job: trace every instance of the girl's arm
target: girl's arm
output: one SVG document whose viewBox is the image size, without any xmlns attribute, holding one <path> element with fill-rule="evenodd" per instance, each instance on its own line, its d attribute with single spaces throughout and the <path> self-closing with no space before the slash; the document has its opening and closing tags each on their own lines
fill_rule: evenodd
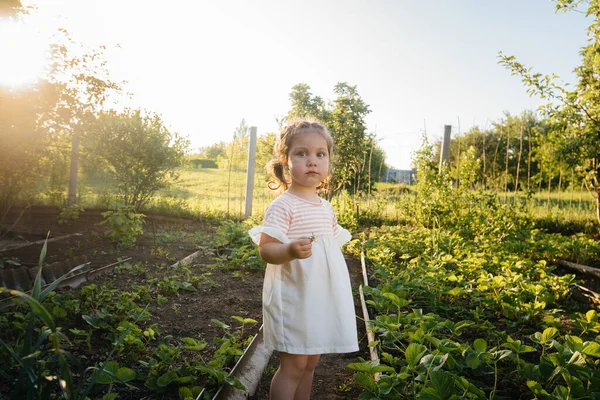
<svg viewBox="0 0 600 400">
<path fill-rule="evenodd" d="M 282 243 L 268 235 L 262 233 L 260 239 L 259 252 L 262 259 L 267 263 L 279 265 L 297 259 L 305 259 L 311 256 L 312 252 L 312 242 L 310 238 L 296 240 L 286 244 Z"/>
</svg>

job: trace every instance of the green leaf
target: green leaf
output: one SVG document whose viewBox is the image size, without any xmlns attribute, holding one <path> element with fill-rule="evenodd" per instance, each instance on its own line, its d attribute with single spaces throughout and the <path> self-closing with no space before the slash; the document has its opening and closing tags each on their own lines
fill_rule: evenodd
<svg viewBox="0 0 600 400">
<path fill-rule="evenodd" d="M 88 315 L 82 315 L 82 318 L 90 325 L 95 328 L 100 329 L 100 328 L 96 323 L 96 319 Z"/>
<path fill-rule="evenodd" d="M 103 365 L 102 371 L 98 377 L 96 382 L 100 384 L 110 384 L 114 382 L 113 376 L 116 376 L 117 372 L 119 369 L 119 363 L 116 361 L 109 361 Z"/>
<path fill-rule="evenodd" d="M 535 394 L 537 398 L 544 399 L 548 399 L 550 398 L 550 394 L 542 388 L 542 387 L 538 382 L 530 380 L 527 380 L 527 385 L 531 391 Z"/>
<path fill-rule="evenodd" d="M 354 379 L 357 383 L 365 388 L 371 392 L 376 392 L 377 390 L 377 385 L 373 377 L 362 372 L 357 372 L 359 373 L 354 374 Z"/>
<path fill-rule="evenodd" d="M 178 377 L 176 372 L 174 371 L 169 371 L 158 378 L 156 382 L 159 387 L 166 387 Z"/>
<path fill-rule="evenodd" d="M 544 330 L 541 337 L 542 341 L 542 343 L 547 343 L 551 340 L 558 334 L 558 330 L 555 328 L 551 327 Z"/>
<path fill-rule="evenodd" d="M 597 314 L 595 310 L 590 310 L 585 314 L 587 322 L 593 322 L 596 318 Z"/>
<path fill-rule="evenodd" d="M 426 355 L 421 359 L 420 364 L 424 366 L 427 369 L 433 371 L 437 371 L 441 369 L 447 360 L 449 355 L 447 353 L 443 355 L 436 355 L 430 354 Z"/>
<path fill-rule="evenodd" d="M 473 344 L 474 349 L 479 353 L 483 353 L 486 351 L 487 345 L 486 341 L 483 339 L 479 338 L 475 340 Z"/>
<path fill-rule="evenodd" d="M 208 343 L 204 340 L 198 340 L 191 338 L 183 338 L 182 340 L 185 345 L 184 344 L 184 349 L 192 351 L 201 351 L 205 349 L 207 347 Z"/>
<path fill-rule="evenodd" d="M 431 379 L 432 385 L 436 391 L 442 399 L 448 399 L 454 392 L 454 379 L 451 373 L 444 371 L 433 371 L 431 374 Z"/>
<path fill-rule="evenodd" d="M 443 399 L 437 392 L 434 388 L 428 387 L 424 387 L 421 391 L 418 396 L 418 400 L 443 400 Z"/>
<path fill-rule="evenodd" d="M 185 400 L 192 399 L 194 398 L 191 390 L 187 387 L 180 387 L 178 391 L 179 397 L 180 400 Z"/>
<path fill-rule="evenodd" d="M 570 393 L 572 397 L 578 398 L 584 396 L 586 390 L 585 389 L 583 384 L 581 380 L 576 377 L 572 376 L 568 374 L 563 374 L 563 378 L 567 384 Z"/>
<path fill-rule="evenodd" d="M 45 238 L 44 244 L 40 253 L 39 259 L 38 262 L 38 266 L 41 267 L 45 259 L 47 252 L 47 243 L 50 233 L 50 231 L 48 231 L 46 239 Z"/>
<path fill-rule="evenodd" d="M 102 398 L 102 400 L 113 400 L 117 398 L 118 397 L 118 393 L 107 393 L 109 394 L 105 394 Z"/>
<path fill-rule="evenodd" d="M 224 382 L 233 387 L 239 390 L 246 391 L 246 389 L 244 385 L 238 380 L 238 378 L 233 375 L 228 375 L 224 377 Z"/>
<path fill-rule="evenodd" d="M 226 330 L 229 330 L 231 327 L 228 325 L 216 319 L 211 319 L 212 322 L 216 325 Z"/>
<path fill-rule="evenodd" d="M 348 365 L 348 368 L 357 371 L 365 373 L 369 375 L 373 375 L 378 372 L 395 372 L 394 368 L 379 363 L 379 360 L 372 360 L 370 361 L 366 361 L 359 363 L 352 363 Z"/>
<path fill-rule="evenodd" d="M 56 326 L 50 313 L 46 309 L 43 305 L 33 298 L 25 293 L 15 290 L 9 290 L 9 293 L 14 296 L 17 296 L 23 299 L 30 307 L 33 313 L 45 323 L 52 331 L 56 331 Z"/>
<path fill-rule="evenodd" d="M 358 400 L 380 400 L 380 398 L 372 393 L 367 391 L 362 393 L 361 393 L 358 398 Z"/>
<path fill-rule="evenodd" d="M 477 353 L 469 353 L 465 359 L 466 364 L 472 369 L 474 369 L 478 368 L 481 362 Z"/>
<path fill-rule="evenodd" d="M 405 356 L 408 363 L 410 367 L 416 366 L 423 356 L 427 351 L 427 347 L 423 345 L 415 343 L 411 343 L 407 348 L 405 352 Z"/>
<path fill-rule="evenodd" d="M 588 343 L 584 345 L 582 352 L 587 355 L 600 358 L 600 344 L 599 344 L 595 342 L 588 342 Z"/>
<path fill-rule="evenodd" d="M 132 369 L 124 367 L 120 368 L 119 368 L 116 374 L 117 378 L 123 383 L 128 382 L 134 379 L 135 379 L 136 374 L 135 373 Z"/>
</svg>

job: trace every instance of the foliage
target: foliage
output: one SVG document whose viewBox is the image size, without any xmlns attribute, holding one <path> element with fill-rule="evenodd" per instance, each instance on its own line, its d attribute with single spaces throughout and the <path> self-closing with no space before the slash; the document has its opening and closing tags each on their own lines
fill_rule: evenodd
<svg viewBox="0 0 600 400">
<path fill-rule="evenodd" d="M 105 219 L 102 224 L 108 223 L 109 229 L 106 233 L 120 248 L 130 248 L 134 246 L 136 241 L 137 236 L 143 234 L 143 225 L 145 214 L 137 213 L 132 205 L 123 205 L 119 203 L 113 203 L 112 209 L 101 214 Z"/>
<path fill-rule="evenodd" d="M 67 398 L 78 400 L 86 399 L 97 380 L 93 378 L 82 395 L 74 382 L 72 372 L 68 362 L 68 355 L 64 348 L 68 343 L 68 339 L 55 322 L 56 312 L 56 306 L 50 311 L 44 303 L 47 298 L 54 294 L 53 290 L 67 277 L 66 273 L 42 290 L 42 269 L 47 250 L 47 242 L 45 242 L 40 255 L 37 273 L 31 295 L 15 290 L 8 290 L 10 294 L 19 298 L 29 309 L 28 316 L 23 315 L 22 321 L 28 320 L 26 327 L 17 325 L 19 340 L 13 340 L 13 347 L 0 338 L 0 343 L 16 363 L 8 363 L 4 376 L 13 369 L 18 369 L 18 379 L 11 396 L 15 399 L 49 399 L 54 398 L 56 393 L 61 393 Z M 85 265 L 81 265 L 72 269 L 70 273 L 76 272 Z M 121 336 L 115 343 L 118 347 L 123 340 Z M 97 369 L 101 375 L 105 367 Z"/>
<path fill-rule="evenodd" d="M 333 173 L 330 179 L 330 189 L 334 194 L 344 189 L 354 194 L 360 191 L 369 192 L 373 182 L 380 178 L 380 172 L 383 168 L 385 153 L 376 143 L 376 138 L 367 134 L 366 124 L 364 119 L 370 112 L 368 105 L 364 103 L 357 90 L 356 86 L 352 86 L 345 83 L 337 83 L 333 91 L 337 96 L 332 105 L 326 105 L 320 97 L 311 95 L 310 88 L 307 84 L 299 84 L 294 86 L 290 95 L 292 107 L 288 113 L 288 119 L 297 116 L 313 116 L 318 118 L 327 125 L 334 139 Z"/>
<path fill-rule="evenodd" d="M 312 116 L 317 118 L 322 121 L 329 121 L 331 112 L 321 97 L 312 95 L 309 84 L 301 83 L 292 87 L 292 90 L 290 94 L 291 108 L 287 116 L 288 120 L 295 117 Z"/>
<path fill-rule="evenodd" d="M 101 112 L 92 129 L 94 134 L 90 138 L 94 152 L 115 179 L 117 189 L 120 196 L 127 205 L 131 205 L 136 211 L 142 208 L 156 191 L 166 186 L 170 180 L 177 179 L 176 168 L 182 165 L 188 141 L 177 134 L 167 130 L 159 116 L 155 115 L 145 115 L 139 110 L 126 110 L 121 113 L 114 111 Z"/>
<path fill-rule="evenodd" d="M 43 81 L 35 88 L 30 88 L 20 91 L 14 91 L 0 87 L 0 152 L 0 227 L 4 224 L 7 214 L 26 189 L 31 188 L 40 174 L 40 161 L 51 139 L 51 132 L 44 119 L 55 112 L 59 101 L 61 88 L 57 85 L 47 81 Z"/>
<path fill-rule="evenodd" d="M 227 144 L 222 141 L 208 146 L 200 147 L 195 155 L 201 159 L 207 159 L 215 161 L 218 160 L 219 156 L 226 156 L 226 150 Z"/>
<path fill-rule="evenodd" d="M 511 70 L 512 74 L 520 76 L 530 95 L 536 95 L 551 102 L 541 107 L 542 111 L 550 120 L 553 133 L 552 142 L 558 153 L 558 157 L 576 170 L 596 199 L 597 219 L 600 224 L 600 137 L 598 133 L 600 126 L 600 80 L 599 76 L 600 66 L 598 49 L 600 45 L 600 2 L 596 0 L 556 0 L 558 11 L 572 10 L 583 3 L 587 8 L 586 15 L 592 19 L 588 32 L 588 44 L 581 49 L 582 62 L 575 70 L 578 80 L 576 87 L 572 89 L 558 85 L 555 81 L 557 77 L 535 73 L 516 60 L 515 56 L 506 56 L 500 53 L 501 63 Z"/>
<path fill-rule="evenodd" d="M 532 396 L 543 398 L 560 398 L 566 392 L 577 393 L 577 397 L 591 396 L 600 391 L 598 365 L 600 354 L 596 331 L 600 331 L 596 312 L 572 301 L 571 295 L 575 280 L 574 275 L 554 276 L 552 260 L 565 259 L 597 263 L 600 245 L 582 234 L 567 238 L 535 229 L 533 223 L 514 208 L 502 203 L 495 195 L 453 186 L 448 169 L 437 170 L 432 146 L 425 142 L 415 156 L 417 167 L 417 191 L 402 204 L 411 225 L 371 228 L 347 247 L 356 256 L 363 248 L 374 273 L 372 279 L 377 286 L 364 288 L 372 319 L 370 328 L 376 335 L 375 345 L 381 357 L 381 364 L 362 360 L 348 366 L 356 371 L 355 381 L 366 389 L 360 399 L 431 398 L 505 398 Z M 381 374 L 378 382 L 371 376 L 376 373 Z M 462 177 L 468 183 L 472 176 Z"/>
<path fill-rule="evenodd" d="M 59 197 L 63 196 L 66 179 L 66 159 L 69 155 L 71 142 L 82 136 L 97 112 L 103 105 L 109 94 L 120 92 L 120 86 L 108 79 L 103 58 L 103 48 L 96 49 L 84 54 L 75 54 L 67 49 L 74 47 L 73 42 L 66 31 L 60 30 L 54 37 L 54 41 L 47 53 L 51 63 L 49 70 L 36 84 L 16 90 L 0 87 L 0 141 L 3 145 L 0 149 L 0 224 L 2 224 L 7 213 L 16 201 L 26 202 L 27 189 L 32 187 L 36 179 L 42 176 L 50 178 L 50 192 Z"/>
<path fill-rule="evenodd" d="M 265 181 L 269 180 L 266 170 L 266 166 L 268 162 L 273 158 L 273 153 L 275 144 L 278 136 L 274 133 L 268 133 L 257 138 L 256 165 L 256 171 L 262 173 L 265 177 Z"/>
<path fill-rule="evenodd" d="M 74 292 L 52 292 L 64 277 L 56 281 L 46 289 L 41 290 L 41 273 L 39 271 L 32 297 L 14 290 L 10 293 L 21 297 L 25 303 L 18 302 L 18 308 L 5 311 L 0 318 L 0 359 L 5 367 L 0 374 L 2 385 L 17 383 L 12 394 L 14 399 L 51 399 L 61 395 L 76 400 L 85 400 L 94 388 L 93 398 L 113 399 L 126 388 L 139 394 L 140 388 L 148 394 L 178 393 L 181 399 L 197 399 L 203 388 L 206 396 L 215 394 L 222 385 L 231 385 L 244 391 L 243 385 L 229 372 L 252 339 L 246 332 L 248 326 L 256 324 L 256 320 L 233 316 L 234 326 L 216 320 L 212 322 L 224 330 L 224 336 L 214 338 L 217 350 L 207 358 L 207 341 L 202 338 L 183 337 L 176 339 L 169 335 L 162 335 L 157 324 L 148 323 L 151 314 L 147 310 L 150 303 L 162 297 L 161 305 L 170 300 L 160 295 L 156 296 L 163 282 L 179 282 L 191 278 L 191 272 L 187 266 L 178 266 L 167 270 L 158 270 L 156 275 L 166 279 L 143 279 L 141 286 L 133 283 L 127 287 L 113 288 L 110 280 L 100 284 L 89 284 Z M 129 274 L 139 274 L 139 266 L 124 264 L 115 272 L 122 278 Z M 103 362 L 93 364 L 88 354 L 97 354 L 92 360 L 105 351 L 109 354 Z M 23 304 L 27 304 L 32 311 L 25 314 Z M 47 249 L 45 245 L 40 260 L 40 266 Z M 177 293 L 166 291 L 168 297 Z M 27 320 L 34 321 L 28 328 Z"/>
<path fill-rule="evenodd" d="M 232 139 L 232 141 L 226 144 L 223 152 L 217 158 L 217 163 L 219 168 L 231 170 L 243 170 L 247 169 L 248 156 L 249 128 L 245 120 L 241 120 L 240 125 L 235 130 Z"/>
<path fill-rule="evenodd" d="M 597 368 L 600 348 L 596 336 L 600 328 L 595 310 L 586 311 L 570 298 L 574 277 L 570 275 L 559 277 L 551 274 L 553 267 L 545 260 L 560 257 L 572 259 L 581 255 L 581 250 L 588 245 L 583 237 L 572 237 L 573 247 L 563 246 L 564 240 L 549 237 L 538 231 L 514 230 L 507 235 L 480 226 L 481 235 L 464 234 L 448 226 L 442 229 L 395 227 L 373 228 L 366 233 L 363 242 L 369 266 L 373 266 L 376 286 L 364 288 L 371 311 L 371 328 L 376 334 L 376 341 L 369 345 L 377 347 L 381 358 L 381 364 L 363 361 L 348 366 L 356 371 L 355 380 L 367 391 L 359 398 L 449 398 L 456 396 L 470 398 L 508 398 L 541 395 L 547 393 L 557 396 L 566 391 L 575 391 L 580 396 L 593 396 L 599 389 Z M 588 260 L 597 260 L 600 248 L 597 243 L 587 253 Z M 352 253 L 360 252 L 360 244 L 357 240 L 350 243 L 349 248 Z M 373 373 L 381 373 L 379 381 L 372 379 Z M 499 217 L 492 214 L 487 219 Z"/>
<path fill-rule="evenodd" d="M 72 204 L 62 208 L 58 218 L 58 224 L 69 224 L 73 222 L 79 218 L 79 214 L 84 211 L 83 207 L 77 204 Z"/>
<path fill-rule="evenodd" d="M 364 119 L 371 111 L 361 98 L 355 86 L 351 86 L 346 83 L 337 83 L 333 92 L 338 96 L 334 102 L 334 107 L 331 113 L 331 118 L 328 122 L 335 141 L 336 151 L 340 156 L 334 162 L 335 172 L 330 180 L 334 193 L 343 188 L 353 193 L 366 189 L 370 186 L 365 168 L 368 151 L 371 147 L 366 138 L 366 124 Z"/>
<path fill-rule="evenodd" d="M 265 268 L 265 263 L 260 257 L 258 247 L 254 245 L 248 231 L 255 222 L 252 220 L 248 220 L 242 223 L 229 220 L 224 220 L 217 231 L 216 243 L 218 251 L 216 260 L 222 265 L 232 269 L 240 269 L 261 270 Z"/>
<path fill-rule="evenodd" d="M 189 161 L 188 162 L 192 164 L 194 168 L 217 168 L 218 166 L 215 160 L 208 159 L 204 159 L 192 158 L 187 160 Z"/>
</svg>

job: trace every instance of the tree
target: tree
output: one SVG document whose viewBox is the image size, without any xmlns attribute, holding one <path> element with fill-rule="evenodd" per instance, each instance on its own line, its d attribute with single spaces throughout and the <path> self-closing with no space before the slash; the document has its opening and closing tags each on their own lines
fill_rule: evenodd
<svg viewBox="0 0 600 400">
<path fill-rule="evenodd" d="M 384 155 L 383 150 L 374 145 L 374 136 L 370 139 L 368 135 L 364 118 L 370 111 L 358 93 L 356 86 L 351 86 L 346 83 L 338 83 L 333 90 L 337 97 L 329 109 L 320 97 L 313 96 L 307 84 L 299 84 L 294 86 L 290 95 L 292 106 L 288 114 L 288 118 L 296 116 L 311 116 L 316 117 L 326 124 L 332 135 L 334 140 L 333 174 L 330 178 L 330 192 L 334 193 L 344 189 L 352 193 L 362 190 L 366 193 L 379 174 L 381 163 L 381 159 Z M 369 172 L 369 160 L 372 168 Z M 372 162 L 374 155 L 376 163 Z"/>
<path fill-rule="evenodd" d="M 51 140 L 51 126 L 45 122 L 54 115 L 60 96 L 60 87 L 47 81 L 42 81 L 37 87 L 19 91 L 13 91 L 0 87 L 0 227 L 4 224 L 7 214 L 19 199 L 26 187 L 31 186 L 43 171 L 40 170 L 40 162 Z"/>
<path fill-rule="evenodd" d="M 114 177 L 118 194 L 124 201 L 126 205 L 131 205 L 137 210 L 143 207 L 155 192 L 164 187 L 172 180 L 177 178 L 175 169 L 183 164 L 186 150 L 189 145 L 188 140 L 175 133 L 170 132 L 164 125 L 160 117 L 156 115 L 144 114 L 139 110 L 126 110 L 121 113 L 114 111 L 101 112 L 90 132 L 94 139 L 93 150 L 108 169 L 109 173 Z"/>
<path fill-rule="evenodd" d="M 245 170 L 247 167 L 248 145 L 249 135 L 248 137 L 249 128 L 244 118 L 239 125 L 235 130 L 233 136 L 232 141 L 226 144 L 225 147 L 224 152 L 218 156 L 217 161 L 219 168 L 232 170 Z"/>
<path fill-rule="evenodd" d="M 227 144 L 222 141 L 221 142 L 214 144 L 208 146 L 200 147 L 197 154 L 197 158 L 217 161 L 219 156 L 224 157 L 226 153 Z"/>
<path fill-rule="evenodd" d="M 257 141 L 256 164 L 256 171 L 264 173 L 265 177 L 268 178 L 266 171 L 266 166 L 268 162 L 273 158 L 273 152 L 277 136 L 275 133 L 267 133 L 267 134 L 260 136 Z"/>
<path fill-rule="evenodd" d="M 334 89 L 334 93 L 338 96 L 335 101 L 329 122 L 329 126 L 335 141 L 335 154 L 339 155 L 334 160 L 334 173 L 330 181 L 334 193 L 344 188 L 354 194 L 359 190 L 365 190 L 369 188 L 368 171 L 365 167 L 369 151 L 371 147 L 366 135 L 366 124 L 364 119 L 370 111 L 358 93 L 356 86 L 351 86 L 346 83 L 338 83 Z"/>
<path fill-rule="evenodd" d="M 22 8 L 21 1 L 19 0 L 0 0 L 0 16 L 5 15 L 11 15 L 16 13 Z"/>
<path fill-rule="evenodd" d="M 288 114 L 287 118 L 290 119 L 294 117 L 313 116 L 324 122 L 328 121 L 330 118 L 330 112 L 321 97 L 312 95 L 310 91 L 310 86 L 304 83 L 300 83 L 292 87 L 292 91 L 289 96 L 292 104 L 292 106 Z"/>
<path fill-rule="evenodd" d="M 600 224 L 600 0 L 556 0 L 556 9 L 560 12 L 575 9 L 581 5 L 587 7 L 586 15 L 592 18 L 592 22 L 588 28 L 588 43 L 581 50 L 582 62 L 575 70 L 577 81 L 575 88 L 571 90 L 556 83 L 557 76 L 534 73 L 516 60 L 515 56 L 507 56 L 500 52 L 500 62 L 514 74 L 520 76 L 527 87 L 530 95 L 536 95 L 550 102 L 541 107 L 541 111 L 549 118 L 553 134 L 552 141 L 556 146 L 559 158 L 569 166 L 575 168 L 596 200 L 596 217 Z"/>
</svg>

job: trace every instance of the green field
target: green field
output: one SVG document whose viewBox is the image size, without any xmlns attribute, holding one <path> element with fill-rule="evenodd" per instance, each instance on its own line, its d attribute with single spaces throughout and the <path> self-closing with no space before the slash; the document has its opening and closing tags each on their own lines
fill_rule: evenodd
<svg viewBox="0 0 600 400">
<path fill-rule="evenodd" d="M 245 203 L 246 171 L 229 171 L 221 169 L 193 169 L 188 168 L 179 170 L 179 178 L 167 188 L 156 193 L 143 211 L 194 217 L 198 216 L 244 218 Z M 499 199 L 519 207 L 535 218 L 578 223 L 595 223 L 595 204 L 592 195 L 587 191 L 537 192 L 528 198 L 525 193 L 496 193 Z M 405 184 L 385 183 L 376 183 L 371 194 L 363 194 L 352 198 L 340 196 L 331 200 L 342 215 L 356 215 L 358 206 L 358 212 L 362 219 L 377 215 L 381 220 L 392 223 L 401 221 L 402 210 L 406 208 L 415 192 L 414 188 Z M 114 199 L 114 184 L 105 176 L 97 176 L 93 177 L 81 176 L 79 190 L 79 200 L 84 208 L 107 208 Z M 268 188 L 265 173 L 261 171 L 255 174 L 254 183 L 252 214 L 259 217 L 263 215 L 266 208 L 277 195 Z M 47 195 L 41 195 L 35 201 L 50 205 L 59 205 Z"/>
</svg>

